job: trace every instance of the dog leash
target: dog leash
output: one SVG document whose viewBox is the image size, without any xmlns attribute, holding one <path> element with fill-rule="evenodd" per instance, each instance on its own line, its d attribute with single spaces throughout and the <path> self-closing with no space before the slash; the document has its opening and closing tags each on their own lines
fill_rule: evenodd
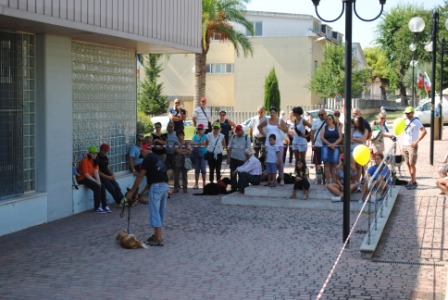
<svg viewBox="0 0 448 300">
<path fill-rule="evenodd" d="M 131 206 L 128 202 L 125 196 L 123 199 L 123 205 L 122 209 L 120 213 L 120 218 L 123 218 L 126 206 L 128 207 L 128 211 L 127 226 L 127 234 L 130 234 L 129 228 L 130 228 L 131 210 Z"/>
</svg>

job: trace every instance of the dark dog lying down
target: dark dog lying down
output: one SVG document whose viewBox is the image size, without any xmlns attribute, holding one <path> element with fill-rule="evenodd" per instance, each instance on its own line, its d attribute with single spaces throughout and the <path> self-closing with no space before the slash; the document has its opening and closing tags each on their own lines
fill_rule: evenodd
<svg viewBox="0 0 448 300">
<path fill-rule="evenodd" d="M 231 182 L 230 178 L 225 177 L 218 181 L 218 183 L 210 183 L 205 185 L 203 189 L 203 193 L 198 193 L 192 195 L 212 195 L 227 194 L 227 187 Z"/>
</svg>

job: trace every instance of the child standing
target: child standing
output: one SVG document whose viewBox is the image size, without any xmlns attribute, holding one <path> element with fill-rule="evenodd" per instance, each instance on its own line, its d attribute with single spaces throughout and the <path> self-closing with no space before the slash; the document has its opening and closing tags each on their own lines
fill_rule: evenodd
<svg viewBox="0 0 448 300">
<path fill-rule="evenodd" d="M 269 145 L 267 145 L 265 151 L 266 149 L 265 161 L 266 171 L 268 178 L 268 182 L 264 185 L 266 186 L 275 187 L 276 185 L 277 164 L 279 164 L 277 153 L 281 150 L 280 149 L 276 144 L 276 136 L 275 134 L 271 134 L 270 136 L 269 134 Z"/>
<path fill-rule="evenodd" d="M 303 190 L 303 195 L 302 199 L 304 200 L 308 199 L 308 195 L 310 186 L 309 179 L 309 169 L 307 168 L 305 160 L 302 158 L 298 158 L 296 162 L 295 171 L 295 180 L 292 193 L 290 197 L 292 199 L 296 198 L 296 194 L 297 190 Z"/>
</svg>

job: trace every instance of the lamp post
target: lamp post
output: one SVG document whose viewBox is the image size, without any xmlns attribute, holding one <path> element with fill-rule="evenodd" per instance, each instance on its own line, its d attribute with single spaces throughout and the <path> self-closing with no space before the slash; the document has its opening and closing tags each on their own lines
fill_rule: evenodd
<svg viewBox="0 0 448 300">
<path fill-rule="evenodd" d="M 344 180 L 349 182 L 350 178 L 350 153 L 351 131 L 350 120 L 351 122 L 352 95 L 352 33 L 353 11 L 360 21 L 368 22 L 376 20 L 381 16 L 386 0 L 378 0 L 381 7 L 379 14 L 374 19 L 365 19 L 359 16 L 356 10 L 356 0 L 342 0 L 342 9 L 340 15 L 336 18 L 332 20 L 327 20 L 321 17 L 318 12 L 318 7 L 321 0 L 312 0 L 316 14 L 320 20 L 329 23 L 335 22 L 341 18 L 345 10 L 345 87 L 345 107 L 344 130 L 344 156 L 347 158 L 344 162 Z M 350 231 L 350 184 L 344 184 L 343 193 L 343 242 L 349 242 L 348 239 Z"/>
<path fill-rule="evenodd" d="M 417 16 L 410 19 L 408 23 L 408 27 L 410 31 L 414 33 L 413 40 L 415 40 L 415 36 L 423 31 L 425 27 L 425 23 L 423 19 L 422 18 Z M 415 84 L 414 69 L 415 65 L 414 58 L 414 53 L 416 49 L 416 44 L 415 46 L 414 42 L 410 44 L 409 49 L 411 50 L 412 54 L 412 73 L 413 71 L 412 80 L 412 104 L 415 108 L 417 105 L 415 97 Z"/>
<path fill-rule="evenodd" d="M 443 117 L 443 72 L 444 56 L 444 52 L 446 43 L 444 38 L 441 38 L 440 41 L 441 46 L 440 53 L 440 91 L 439 93 L 440 101 L 438 105 L 439 123 L 439 128 L 438 139 L 441 140 L 442 138 Z M 448 18 L 445 23 L 446 28 L 448 29 Z"/>
<path fill-rule="evenodd" d="M 416 49 L 416 45 L 413 43 L 412 42 L 409 46 L 409 49 L 412 53 L 412 59 L 410 64 L 412 68 L 412 104 L 415 108 L 416 105 L 415 96 L 415 67 L 416 63 L 414 59 L 414 54 Z"/>
</svg>

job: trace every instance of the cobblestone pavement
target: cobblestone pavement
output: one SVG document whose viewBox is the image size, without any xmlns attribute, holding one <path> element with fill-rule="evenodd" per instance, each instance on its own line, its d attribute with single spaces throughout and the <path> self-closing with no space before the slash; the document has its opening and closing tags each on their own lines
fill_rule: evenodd
<svg viewBox="0 0 448 300">
<path fill-rule="evenodd" d="M 126 228 L 126 218 L 120 218 L 119 207 L 112 207 L 114 213 L 101 215 L 87 212 L 15 233 L 0 237 L 0 299 L 249 299 L 315 299 L 329 273 L 342 244 L 342 212 L 253 207 L 223 206 L 217 196 L 192 196 L 193 190 L 189 189 L 188 194 L 179 193 L 169 200 L 164 233 L 165 246 L 139 250 L 123 250 L 114 239 L 118 231 Z M 362 260 L 359 249 L 367 223 L 363 216 L 321 299 L 445 299 L 448 250 L 446 243 L 447 201 L 434 187 L 434 179 L 437 175 L 437 164 L 429 165 L 429 133 L 419 149 L 418 177 L 420 186 L 414 192 L 402 189 L 377 251 L 372 260 Z M 148 206 L 138 205 L 132 209 L 131 232 L 145 240 L 152 232 L 148 226 Z M 444 140 L 435 142 L 435 161 L 441 160 L 447 150 L 448 130 L 444 131 Z M 407 180 L 407 169 L 403 166 L 402 174 Z M 355 221 L 356 213 L 351 213 L 351 222 Z"/>
</svg>

